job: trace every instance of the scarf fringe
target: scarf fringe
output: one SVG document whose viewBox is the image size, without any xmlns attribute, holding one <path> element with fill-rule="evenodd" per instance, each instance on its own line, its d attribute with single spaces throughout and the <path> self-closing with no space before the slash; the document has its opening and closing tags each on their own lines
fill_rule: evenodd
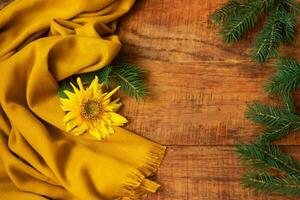
<svg viewBox="0 0 300 200">
<path fill-rule="evenodd" d="M 159 184 L 147 178 L 148 177 L 152 176 L 158 169 L 164 157 L 166 149 L 167 148 L 158 144 L 153 144 L 152 148 L 151 148 L 149 153 L 145 160 L 145 165 L 130 174 L 127 179 L 127 183 L 123 184 L 125 185 L 120 189 L 119 196 L 118 200 L 133 200 L 140 199 L 144 197 L 148 194 L 150 193 L 154 193 L 160 188 Z"/>
</svg>

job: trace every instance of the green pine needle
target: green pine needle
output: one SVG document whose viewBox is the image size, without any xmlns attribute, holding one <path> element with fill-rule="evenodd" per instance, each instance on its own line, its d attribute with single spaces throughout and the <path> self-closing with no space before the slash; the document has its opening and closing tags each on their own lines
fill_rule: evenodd
<svg viewBox="0 0 300 200">
<path fill-rule="evenodd" d="M 138 100 L 142 99 L 144 97 L 148 94 L 148 90 L 144 82 L 145 75 L 145 71 L 136 65 L 120 63 L 113 63 L 97 71 L 92 72 L 79 75 L 81 78 L 84 85 L 90 84 L 95 77 L 98 76 L 99 80 L 109 87 L 110 86 L 114 86 L 119 85 L 121 90 L 128 95 Z M 60 97 L 65 98 L 64 90 L 73 90 L 70 86 L 70 82 L 76 85 L 76 81 L 69 79 L 60 82 L 59 93 L 58 91 Z"/>
<path fill-rule="evenodd" d="M 291 127 L 298 127 L 300 124 L 300 117 L 290 112 L 286 109 L 277 108 L 270 106 L 255 103 L 253 104 L 248 106 L 248 111 L 247 109 L 246 114 L 247 118 L 257 123 L 260 123 L 270 127 L 286 127 L 284 126 Z"/>
<path fill-rule="evenodd" d="M 60 86 L 59 84 L 58 96 L 61 98 L 68 98 L 64 92 L 66 90 L 71 91 L 72 89 L 71 85 L 66 81 L 61 81 Z"/>
<path fill-rule="evenodd" d="M 110 75 L 112 71 L 113 68 L 111 66 L 107 66 L 100 70 L 99 71 L 98 75 L 100 82 L 104 83 L 107 86 L 109 86 L 110 80 Z"/>
<path fill-rule="evenodd" d="M 211 17 L 213 23 L 221 24 L 222 26 L 220 33 L 225 42 L 235 42 L 239 40 L 251 30 L 264 15 L 266 15 L 268 20 L 256 38 L 250 52 L 252 59 L 259 63 L 265 62 L 268 58 L 277 57 L 280 44 L 285 43 L 289 43 L 295 39 L 297 19 L 296 15 L 299 13 L 300 9 L 299 3 L 292 0 L 230 0 L 225 5 L 214 12 Z"/>
<path fill-rule="evenodd" d="M 296 109 L 293 97 L 292 96 L 290 93 L 280 93 L 280 94 L 282 101 L 286 107 L 289 112 L 295 113 Z"/>
<path fill-rule="evenodd" d="M 242 184 L 245 188 L 249 188 L 255 191 L 255 192 L 264 193 L 274 193 L 286 195 L 291 196 L 296 196 L 300 195 L 300 177 L 298 176 L 273 176 L 268 173 L 254 173 L 248 172 L 244 177 Z"/>
<path fill-rule="evenodd" d="M 282 93 L 284 95 L 294 91 L 300 87 L 300 64 L 297 63 L 293 60 L 289 58 L 281 58 L 277 64 L 278 71 L 275 75 L 271 76 L 265 86 L 265 90 L 269 93 L 273 95 Z"/>
<path fill-rule="evenodd" d="M 229 0 L 224 6 L 214 12 L 211 16 L 211 21 L 216 24 L 219 24 L 225 22 L 229 16 L 234 15 L 238 9 L 240 5 L 240 3 L 236 1 L 232 0 Z"/>
<path fill-rule="evenodd" d="M 260 171 L 265 171 L 268 169 L 275 169 L 279 172 L 291 175 L 300 175 L 300 164 L 294 160 L 289 156 L 285 155 L 277 146 L 273 145 L 253 144 L 255 145 L 241 145 L 237 147 L 237 151 L 240 155 L 241 160 L 244 165 L 252 167 Z"/>
<path fill-rule="evenodd" d="M 258 137 L 257 139 L 257 143 L 262 144 L 267 144 L 271 142 L 282 138 L 286 136 L 290 133 L 290 125 L 288 124 L 282 127 L 268 128 L 261 133 Z"/>
<path fill-rule="evenodd" d="M 257 11 L 252 9 L 240 8 L 239 14 L 231 16 L 228 19 L 224 24 L 223 28 L 222 28 L 220 33 L 222 36 L 224 41 L 227 42 L 235 42 L 241 39 L 244 35 L 246 33 L 252 28 L 253 28 L 258 21 L 258 18 Z"/>
<path fill-rule="evenodd" d="M 111 70 L 107 79 L 111 80 L 111 81 L 120 86 L 122 91 L 126 92 L 129 96 L 133 97 L 138 100 L 143 98 L 144 97 L 148 94 L 148 90 L 144 83 L 145 70 L 142 69 L 134 65 L 121 63 L 122 64 L 114 64 L 107 66 L 112 69 Z"/>
<path fill-rule="evenodd" d="M 293 0 L 281 0 L 281 2 L 284 7 L 287 11 L 288 12 L 292 12 L 290 13 L 296 14 L 300 12 L 300 4 L 297 2 Z"/>
<path fill-rule="evenodd" d="M 285 13 L 280 17 L 280 21 L 282 25 L 282 42 L 285 43 L 289 43 L 295 40 L 296 25 L 297 23 L 296 19 L 296 15 L 291 13 Z"/>
<path fill-rule="evenodd" d="M 278 10 L 279 11 L 274 11 L 274 14 L 268 18 L 266 25 L 263 28 L 261 32 L 257 37 L 251 50 L 251 57 L 259 63 L 260 63 L 264 62 L 267 58 L 272 57 L 276 57 L 278 54 L 278 50 L 280 42 L 283 40 L 282 31 L 282 25 L 281 21 L 278 16 L 280 11 Z M 281 7 L 277 8 L 280 9 Z"/>
</svg>

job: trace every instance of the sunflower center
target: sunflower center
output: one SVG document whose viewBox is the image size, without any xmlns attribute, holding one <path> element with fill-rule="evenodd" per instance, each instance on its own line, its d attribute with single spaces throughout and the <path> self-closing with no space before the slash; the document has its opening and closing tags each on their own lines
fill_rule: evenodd
<svg viewBox="0 0 300 200">
<path fill-rule="evenodd" d="M 87 100 L 87 101 L 83 103 L 81 107 L 82 107 L 81 112 L 82 117 L 88 120 L 97 120 L 101 115 L 103 111 L 102 105 L 96 100 Z"/>
</svg>

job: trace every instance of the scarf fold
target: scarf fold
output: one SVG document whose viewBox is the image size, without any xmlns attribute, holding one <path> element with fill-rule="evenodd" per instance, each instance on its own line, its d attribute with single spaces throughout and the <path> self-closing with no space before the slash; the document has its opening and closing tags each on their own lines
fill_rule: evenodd
<svg viewBox="0 0 300 200">
<path fill-rule="evenodd" d="M 65 132 L 63 121 L 64 113 L 59 106 L 60 102 L 57 94 L 59 81 L 76 74 L 97 70 L 110 63 L 118 53 L 121 46 L 118 36 L 114 34 L 116 27 L 116 20 L 127 12 L 133 4 L 134 0 L 16 0 L 0 11 L 0 142 L 0 199 L 7 200 L 37 200 L 52 199 L 75 200 L 138 199 L 148 193 L 157 191 L 159 185 L 148 178 L 153 176 L 164 156 L 165 147 L 138 136 L 122 128 L 116 128 L 116 133 L 101 141 L 95 140 L 87 136 L 74 137 Z"/>
</svg>

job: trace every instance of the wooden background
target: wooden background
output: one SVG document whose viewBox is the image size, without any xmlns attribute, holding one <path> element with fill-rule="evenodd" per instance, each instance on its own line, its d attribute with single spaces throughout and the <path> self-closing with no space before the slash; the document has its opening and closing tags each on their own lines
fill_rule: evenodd
<svg viewBox="0 0 300 200">
<path fill-rule="evenodd" d="M 247 53 L 257 29 L 240 43 L 234 44 L 224 44 L 218 35 L 218 27 L 209 23 L 209 15 L 217 8 L 228 0 L 139 0 L 131 12 L 120 21 L 120 33 L 123 44 L 122 56 L 148 70 L 148 83 L 152 93 L 146 100 L 139 103 L 129 99 L 124 102 L 125 106 L 123 113 L 131 120 L 128 129 L 169 147 L 165 159 L 158 173 L 158 179 L 163 185 L 162 190 L 147 199 L 152 200 L 277 200 L 300 199 L 277 196 L 262 196 L 243 189 L 240 185 L 241 176 L 245 170 L 240 164 L 233 147 L 241 142 L 245 143 L 253 141 L 261 127 L 248 121 L 244 116 L 246 104 L 255 101 L 268 102 L 276 104 L 277 100 L 266 95 L 261 86 L 268 76 L 274 71 L 270 63 L 261 66 L 251 61 Z M 279 142 L 285 150 L 300 159 L 300 148 L 296 145 L 300 143 L 300 137 L 295 134 Z M 300 58 L 297 52 L 300 47 L 300 41 L 291 47 L 282 49 L 283 54 Z"/>
<path fill-rule="evenodd" d="M 151 89 L 151 95 L 143 101 L 139 102 L 123 97 L 125 106 L 122 111 L 131 121 L 127 128 L 152 140 L 168 146 L 167 154 L 158 174 L 157 178 L 163 186 L 160 192 L 149 196 L 147 200 L 282 200 L 290 200 L 299 198 L 288 198 L 280 196 L 262 196 L 243 189 L 240 185 L 241 176 L 245 170 L 239 163 L 238 158 L 233 147 L 241 142 L 245 143 L 253 141 L 261 127 L 246 120 L 244 116 L 246 104 L 255 101 L 267 102 L 275 104 L 278 100 L 268 97 L 264 92 L 261 86 L 268 76 L 274 71 L 269 63 L 262 66 L 250 61 L 247 52 L 256 30 L 239 44 L 224 44 L 218 35 L 218 27 L 209 23 L 209 15 L 228 0 L 138 0 L 131 12 L 119 23 L 121 39 L 124 45 L 120 54 L 131 62 L 142 66 L 149 71 L 147 83 Z M 300 137 L 295 134 L 278 142 L 285 151 L 300 159 Z M 298 41 L 291 47 L 282 49 L 282 53 L 286 55 L 300 58 L 297 51 L 300 47 L 300 33 Z M 7 0 L 0 0 L 0 6 L 6 4 Z M 297 101 L 300 101 L 300 96 L 296 95 Z"/>
</svg>

